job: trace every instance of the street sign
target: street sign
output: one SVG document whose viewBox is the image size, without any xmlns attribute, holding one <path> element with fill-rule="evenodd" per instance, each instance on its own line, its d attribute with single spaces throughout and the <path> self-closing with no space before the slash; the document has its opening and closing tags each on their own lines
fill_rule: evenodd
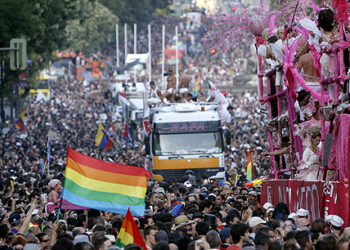
<svg viewBox="0 0 350 250">
<path fill-rule="evenodd" d="M 27 66 L 26 62 L 27 58 L 27 51 L 26 40 L 22 38 L 16 38 L 10 40 L 10 69 L 13 70 L 25 70 Z"/>
</svg>

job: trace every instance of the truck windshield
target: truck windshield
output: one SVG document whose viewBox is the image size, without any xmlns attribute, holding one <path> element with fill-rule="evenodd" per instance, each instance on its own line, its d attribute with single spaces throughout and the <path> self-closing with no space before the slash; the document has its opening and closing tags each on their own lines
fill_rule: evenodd
<svg viewBox="0 0 350 250">
<path fill-rule="evenodd" d="M 187 155 L 192 154 L 211 153 L 209 154 L 218 153 L 222 153 L 222 138 L 220 132 L 212 132 L 208 133 L 195 133 L 173 134 L 156 134 L 154 137 L 155 141 L 154 146 L 155 155 L 159 156 L 168 155 Z"/>
</svg>

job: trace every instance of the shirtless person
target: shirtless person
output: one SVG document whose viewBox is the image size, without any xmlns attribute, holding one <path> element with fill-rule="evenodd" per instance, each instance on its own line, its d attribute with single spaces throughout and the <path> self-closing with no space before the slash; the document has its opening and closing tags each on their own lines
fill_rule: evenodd
<svg viewBox="0 0 350 250">
<path fill-rule="evenodd" d="M 189 91 L 190 77 L 186 76 L 183 71 L 182 69 L 180 72 L 180 81 L 179 92 L 179 96 L 184 98 L 188 92 Z"/>
<path fill-rule="evenodd" d="M 165 97 L 170 99 L 170 102 L 174 102 L 175 101 L 176 83 L 176 78 L 173 74 L 173 68 L 170 67 L 168 71 L 167 84 L 166 92 L 165 93 Z"/>
<path fill-rule="evenodd" d="M 309 52 L 300 57 L 300 58 L 298 62 L 297 69 L 300 73 L 303 69 L 303 71 L 301 74 L 306 83 L 312 90 L 316 92 L 320 92 L 321 88 L 319 83 L 320 79 L 320 78 L 316 69 L 314 65 L 314 62 L 313 57 L 311 52 Z"/>
<path fill-rule="evenodd" d="M 150 98 L 148 100 L 149 105 L 156 105 L 160 103 L 161 101 L 161 95 L 162 97 L 160 89 L 155 85 L 154 81 L 151 81 L 150 84 L 151 89 L 150 92 Z"/>
</svg>

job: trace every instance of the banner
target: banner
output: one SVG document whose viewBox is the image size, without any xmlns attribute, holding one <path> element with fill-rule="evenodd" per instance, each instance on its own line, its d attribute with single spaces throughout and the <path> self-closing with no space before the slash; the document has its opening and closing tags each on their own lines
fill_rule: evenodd
<svg viewBox="0 0 350 250">
<path fill-rule="evenodd" d="M 326 215 L 335 214 L 341 217 L 345 222 L 345 227 L 349 219 L 349 207 L 350 203 L 349 196 L 349 181 L 347 179 L 340 182 L 312 181 L 290 180 L 264 180 L 261 189 L 261 205 L 267 202 L 271 203 L 275 206 L 280 202 L 286 203 L 289 208 L 290 212 L 296 212 L 299 208 L 303 208 L 309 210 L 309 217 L 311 222 L 319 218 L 325 218 Z"/>
</svg>

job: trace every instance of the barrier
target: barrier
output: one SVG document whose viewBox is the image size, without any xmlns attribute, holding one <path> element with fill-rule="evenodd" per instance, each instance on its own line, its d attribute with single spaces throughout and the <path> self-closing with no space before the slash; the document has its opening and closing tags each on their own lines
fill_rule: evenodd
<svg viewBox="0 0 350 250">
<path fill-rule="evenodd" d="M 271 179 L 272 180 L 264 180 L 261 189 L 261 205 L 267 202 L 273 203 L 274 207 L 277 203 L 282 202 L 286 203 L 290 210 L 290 212 L 296 212 L 299 208 L 303 208 L 309 210 L 309 217 L 311 222 L 319 218 L 324 218 L 328 215 L 333 214 L 339 215 L 345 222 L 345 227 L 350 218 L 349 214 L 350 210 L 349 208 L 350 204 L 349 193 L 350 192 L 349 185 L 349 179 L 345 179 L 339 182 L 311 181 Z"/>
</svg>

